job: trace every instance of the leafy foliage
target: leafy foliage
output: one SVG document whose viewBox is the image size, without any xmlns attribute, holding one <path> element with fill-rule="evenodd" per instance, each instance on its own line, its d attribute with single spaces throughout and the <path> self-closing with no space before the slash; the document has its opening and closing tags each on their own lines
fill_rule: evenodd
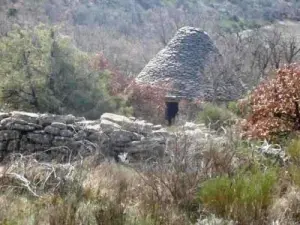
<svg viewBox="0 0 300 225">
<path fill-rule="evenodd" d="M 284 68 L 278 70 L 275 76 L 265 81 L 256 88 L 252 93 L 250 97 L 249 102 L 251 109 L 247 119 L 243 125 L 247 135 L 254 138 L 269 138 L 280 133 L 283 133 L 300 130 L 300 113 L 299 108 L 300 94 L 299 90 L 300 86 L 300 69 L 299 65 L 293 64 L 293 65 L 282 67 Z"/>
<path fill-rule="evenodd" d="M 242 224 L 248 224 L 254 221 L 258 221 L 263 218 L 263 216 L 272 202 L 272 190 L 277 179 L 276 171 L 272 169 L 264 172 L 256 168 L 255 168 L 250 172 L 241 172 L 231 177 L 223 176 L 211 179 L 203 183 L 199 192 L 199 198 L 204 207 L 224 218 L 232 219 Z"/>
<path fill-rule="evenodd" d="M 1 59 L 0 63 L 1 89 L 1 98 L 2 102 L 7 104 L 13 109 L 31 110 L 40 112 L 63 113 L 71 113 L 84 115 L 90 118 L 98 118 L 104 111 L 115 111 L 118 106 L 117 102 L 112 99 L 108 93 L 107 86 L 109 71 L 106 71 L 101 68 L 93 68 L 90 63 L 94 57 L 76 49 L 68 38 L 56 37 L 55 30 L 44 26 L 39 26 L 31 30 L 16 29 L 9 33 L 7 37 L 3 37 L 0 41 L 0 51 Z"/>
<path fill-rule="evenodd" d="M 223 126 L 225 126 L 229 125 L 233 123 L 233 114 L 229 111 L 224 108 L 218 107 L 218 106 L 211 103 L 206 103 L 203 105 L 203 109 L 198 114 L 198 118 L 196 119 L 200 122 L 204 122 L 206 126 L 212 129 L 218 130 L 219 129 Z"/>
</svg>

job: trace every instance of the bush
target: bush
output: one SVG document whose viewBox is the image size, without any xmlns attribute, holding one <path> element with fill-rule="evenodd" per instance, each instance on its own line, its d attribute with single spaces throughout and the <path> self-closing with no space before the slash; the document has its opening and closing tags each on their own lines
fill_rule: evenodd
<svg viewBox="0 0 300 225">
<path fill-rule="evenodd" d="M 263 221 L 268 208 L 272 202 L 272 191 L 277 179 L 277 175 L 276 171 L 270 169 L 264 172 L 254 168 L 253 171 L 238 173 L 232 177 L 224 176 L 219 177 L 208 180 L 202 184 L 199 193 L 199 198 L 205 209 L 210 210 L 217 215 L 227 219 L 231 219 L 239 222 L 242 224 L 250 224 L 254 221 Z"/>
<path fill-rule="evenodd" d="M 282 133 L 285 134 L 300 130 L 300 115 L 299 104 L 300 94 L 299 90 L 300 86 L 300 65 L 290 65 L 278 70 L 276 76 L 263 82 L 252 92 L 249 100 L 249 104 L 251 108 L 249 115 L 243 126 L 246 135 L 252 138 L 264 138 L 271 139 Z"/>
<path fill-rule="evenodd" d="M 218 130 L 219 129 L 223 126 L 223 127 L 226 126 L 233 124 L 233 114 L 224 108 L 222 108 L 210 103 L 205 103 L 201 112 L 200 111 L 197 118 L 197 122 L 200 122 L 205 123 L 206 126 L 212 129 Z"/>
<path fill-rule="evenodd" d="M 59 114 L 66 114 L 71 113 L 76 115 L 85 116 L 91 119 L 98 119 L 103 112 L 129 112 L 128 106 L 125 102 L 111 96 L 108 89 L 108 83 L 110 79 L 110 71 L 106 70 L 105 61 L 99 59 L 99 55 L 88 54 L 81 51 L 74 46 L 68 38 L 63 38 L 58 36 L 53 28 L 45 26 L 39 26 L 32 29 L 15 29 L 0 39 L 0 55 L 4 56 L 0 62 L 1 88 L 0 95 L 2 102 L 9 105 L 10 109 L 24 110 L 42 112 L 47 112 Z"/>
<path fill-rule="evenodd" d="M 242 112 L 241 108 L 239 107 L 239 103 L 234 101 L 230 101 L 232 102 L 229 102 L 227 106 L 228 110 L 238 116 L 242 116 L 243 113 Z"/>
</svg>

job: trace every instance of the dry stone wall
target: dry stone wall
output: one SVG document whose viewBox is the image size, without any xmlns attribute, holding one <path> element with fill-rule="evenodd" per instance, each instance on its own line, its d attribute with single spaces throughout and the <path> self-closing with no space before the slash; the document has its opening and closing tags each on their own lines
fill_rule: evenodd
<svg viewBox="0 0 300 225">
<path fill-rule="evenodd" d="M 145 121 L 135 119 L 108 113 L 102 115 L 102 117 L 98 120 L 91 121 L 71 115 L 61 115 L 39 114 L 15 111 L 10 113 L 0 113 L 0 152 L 2 157 L 14 152 L 27 153 L 46 151 L 53 148 L 62 149 L 67 149 L 77 152 L 81 149 L 81 152 L 93 152 L 97 151 L 109 156 L 116 156 L 121 153 L 128 153 L 128 157 L 132 160 L 139 160 L 148 159 L 152 157 L 163 156 L 168 138 L 171 135 L 159 125 L 154 125 Z"/>
</svg>

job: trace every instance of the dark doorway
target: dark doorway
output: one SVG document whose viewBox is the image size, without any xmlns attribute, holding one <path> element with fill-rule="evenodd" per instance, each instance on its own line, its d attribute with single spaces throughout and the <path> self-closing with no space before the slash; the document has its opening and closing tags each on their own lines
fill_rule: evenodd
<svg viewBox="0 0 300 225">
<path fill-rule="evenodd" d="M 179 109 L 178 104 L 178 102 L 176 101 L 169 101 L 167 102 L 166 103 L 166 109 L 165 113 L 167 122 L 168 120 L 168 125 L 171 126 L 177 114 Z"/>
</svg>

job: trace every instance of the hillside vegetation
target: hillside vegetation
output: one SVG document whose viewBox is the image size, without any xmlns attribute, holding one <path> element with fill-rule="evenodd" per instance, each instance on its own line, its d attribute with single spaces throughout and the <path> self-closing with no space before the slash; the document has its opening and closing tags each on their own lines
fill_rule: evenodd
<svg viewBox="0 0 300 225">
<path fill-rule="evenodd" d="M 0 225 L 220 225 L 295 225 L 300 223 L 300 108 L 300 41 L 299 37 L 300 1 L 296 0 L 0 0 L 0 107 L 1 111 L 0 170 Z M 211 62 L 204 71 L 213 87 L 220 88 L 220 80 L 236 80 L 244 89 L 241 99 L 221 104 L 217 102 L 203 103 L 202 99 L 184 100 L 179 103 L 180 114 L 173 126 L 164 127 L 164 108 L 168 85 L 158 85 L 138 84 L 134 79 L 151 58 L 167 44 L 177 30 L 184 26 L 199 27 L 209 34 L 222 56 L 222 60 Z M 20 142 L 28 141 L 29 146 L 42 142 L 44 137 L 66 142 L 71 141 L 84 147 L 73 151 L 67 146 L 58 145 L 45 151 L 34 152 L 31 148 L 16 152 L 11 149 L 20 149 Z M 42 127 L 36 117 L 61 118 L 47 113 L 75 115 L 77 119 L 71 125 L 63 121 L 47 122 Z M 108 115 L 116 118 L 103 121 L 99 119 L 105 111 L 127 116 Z M 138 159 L 132 163 L 127 157 L 125 149 Z M 37 113 L 33 114 L 21 112 L 5 113 L 13 110 L 20 110 Z M 150 156 L 159 151 L 159 158 Z M 79 121 L 83 130 L 77 127 Z M 36 142 L 28 138 L 28 133 Z"/>
</svg>

